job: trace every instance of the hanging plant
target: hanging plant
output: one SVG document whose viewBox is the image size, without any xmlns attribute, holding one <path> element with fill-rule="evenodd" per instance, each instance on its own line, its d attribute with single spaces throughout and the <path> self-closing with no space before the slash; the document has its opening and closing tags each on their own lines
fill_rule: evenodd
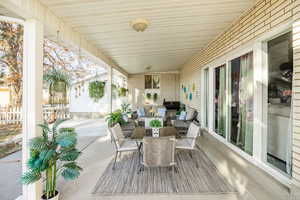
<svg viewBox="0 0 300 200">
<path fill-rule="evenodd" d="M 123 97 L 127 96 L 128 89 L 127 89 L 123 87 L 119 88 L 119 92 L 118 90 L 119 94 L 119 97 Z"/>
<path fill-rule="evenodd" d="M 89 83 L 89 94 L 90 98 L 94 99 L 95 103 L 96 102 L 104 96 L 105 82 L 99 81 L 94 81 Z"/>
<path fill-rule="evenodd" d="M 149 101 L 150 100 L 152 95 L 150 94 L 152 93 L 146 93 L 146 97 Z"/>
<path fill-rule="evenodd" d="M 50 101 L 49 103 L 51 104 L 60 103 L 66 103 L 67 100 L 66 99 L 67 88 L 69 87 L 70 83 L 70 79 L 68 75 L 64 72 L 60 70 L 53 69 L 49 71 L 43 76 L 44 81 L 49 85 Z"/>
<path fill-rule="evenodd" d="M 154 102 L 156 102 L 158 98 L 158 94 L 156 93 L 154 93 L 153 98 Z"/>
</svg>

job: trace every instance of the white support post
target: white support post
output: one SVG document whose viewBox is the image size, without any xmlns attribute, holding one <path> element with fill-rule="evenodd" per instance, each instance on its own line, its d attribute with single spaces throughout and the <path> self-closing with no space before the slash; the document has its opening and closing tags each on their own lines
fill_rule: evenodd
<svg viewBox="0 0 300 200">
<path fill-rule="evenodd" d="M 41 129 L 36 126 L 43 121 L 42 112 L 42 101 L 43 69 L 43 40 L 44 42 L 43 25 L 38 21 L 33 19 L 25 20 L 24 27 L 24 39 L 23 62 L 23 124 L 22 137 L 23 135 L 22 167 L 23 173 L 28 170 L 26 164 L 29 158 L 29 149 L 28 144 L 30 139 L 37 136 L 41 135 Z M 42 184 L 39 180 L 39 182 L 29 185 L 23 185 L 23 200 L 37 200 L 41 199 L 42 188 Z"/>
<path fill-rule="evenodd" d="M 113 68 L 110 66 L 108 66 L 108 88 L 107 86 L 108 90 L 108 98 L 109 108 L 108 112 L 111 113 L 113 108 L 112 101 L 112 86 Z"/>
</svg>

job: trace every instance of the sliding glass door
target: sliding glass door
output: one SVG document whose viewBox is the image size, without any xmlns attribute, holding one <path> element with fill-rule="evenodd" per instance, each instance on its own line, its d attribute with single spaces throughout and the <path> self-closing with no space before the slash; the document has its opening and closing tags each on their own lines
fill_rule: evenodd
<svg viewBox="0 0 300 200">
<path fill-rule="evenodd" d="M 218 134 L 224 137 L 226 136 L 226 65 L 223 65 L 216 68 L 215 67 L 214 74 L 214 102 L 214 131 Z"/>
<path fill-rule="evenodd" d="M 291 150 L 292 120 L 292 95 L 293 65 L 293 58 L 292 37 L 292 33 L 287 33 L 271 40 L 267 43 L 268 49 L 268 97 L 267 95 L 268 102 L 266 103 L 268 112 L 267 117 L 268 132 L 267 141 L 267 162 L 283 172 L 290 174 L 291 170 Z"/>
<path fill-rule="evenodd" d="M 229 85 L 230 91 L 229 90 L 230 97 L 229 122 L 230 142 L 249 154 L 252 155 L 253 149 L 253 54 L 252 52 L 237 58 L 230 61 Z"/>
<path fill-rule="evenodd" d="M 209 107 L 208 109 L 209 103 L 209 70 L 208 68 L 204 70 L 204 124 L 205 128 L 208 128 L 208 123 Z"/>
</svg>

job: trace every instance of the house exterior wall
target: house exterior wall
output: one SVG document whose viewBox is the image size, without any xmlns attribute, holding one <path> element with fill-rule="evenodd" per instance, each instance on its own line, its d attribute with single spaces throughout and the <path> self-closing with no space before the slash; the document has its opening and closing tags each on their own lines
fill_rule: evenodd
<svg viewBox="0 0 300 200">
<path fill-rule="evenodd" d="M 158 89 L 157 93 L 159 93 L 159 97 L 157 102 L 155 103 L 159 105 L 161 105 L 162 104 L 164 99 L 167 101 L 179 101 L 179 82 L 180 78 L 178 73 L 160 73 L 160 89 Z M 128 79 L 129 99 L 129 100 L 132 105 L 134 109 L 145 104 L 145 85 L 144 74 L 141 74 L 137 75 L 130 75 Z"/>
<path fill-rule="evenodd" d="M 71 85 L 70 90 L 69 98 L 70 100 L 69 109 L 70 107 L 70 112 L 76 119 L 76 117 L 81 118 L 88 118 L 92 117 L 95 118 L 103 116 L 108 113 L 110 108 L 109 101 L 109 91 L 108 93 L 109 88 L 108 84 L 105 85 L 105 89 L 104 96 L 96 102 L 92 99 L 90 98 L 89 93 L 89 83 L 98 79 L 94 78 L 84 82 L 81 86 L 81 88 L 80 92 L 76 92 L 75 88 L 77 84 Z M 100 81 L 107 81 L 107 77 L 103 77 Z"/>
<path fill-rule="evenodd" d="M 221 34 L 211 42 L 205 48 L 195 55 L 182 67 L 180 79 L 180 85 L 190 88 L 192 84 L 196 84 L 196 91 L 202 87 L 200 83 L 201 69 L 202 69 L 222 57 L 235 51 L 244 45 L 255 42 L 257 38 L 272 31 L 277 28 L 284 25 L 289 24 L 293 32 L 294 62 L 294 80 L 293 84 L 294 90 L 293 106 L 294 118 L 293 123 L 292 172 L 292 181 L 295 185 L 300 186 L 300 80 L 300 13 L 299 0 L 261 0 L 257 1 L 256 5 L 245 13 L 229 27 L 226 31 Z M 181 88 L 180 97 L 180 101 L 199 110 L 200 112 L 201 104 L 200 98 L 195 97 L 189 100 Z"/>
</svg>

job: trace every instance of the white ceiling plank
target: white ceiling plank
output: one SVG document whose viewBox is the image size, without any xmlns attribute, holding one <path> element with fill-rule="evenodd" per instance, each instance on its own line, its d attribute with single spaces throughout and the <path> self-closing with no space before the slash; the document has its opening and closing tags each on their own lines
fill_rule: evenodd
<svg viewBox="0 0 300 200">
<path fill-rule="evenodd" d="M 255 0 L 190 0 L 186 1 L 178 0 L 152 0 L 150 1 L 138 0 L 41 0 L 49 9 L 66 22 L 75 30 L 82 34 L 119 65 L 132 74 L 145 72 L 145 68 L 150 65 L 153 66 L 151 70 L 162 71 L 178 69 L 184 63 L 193 55 L 198 52 L 223 31 L 244 12 L 253 6 Z M 147 18 L 151 23 L 144 33 L 136 33 L 129 25 L 130 21 L 138 18 Z"/>
</svg>

